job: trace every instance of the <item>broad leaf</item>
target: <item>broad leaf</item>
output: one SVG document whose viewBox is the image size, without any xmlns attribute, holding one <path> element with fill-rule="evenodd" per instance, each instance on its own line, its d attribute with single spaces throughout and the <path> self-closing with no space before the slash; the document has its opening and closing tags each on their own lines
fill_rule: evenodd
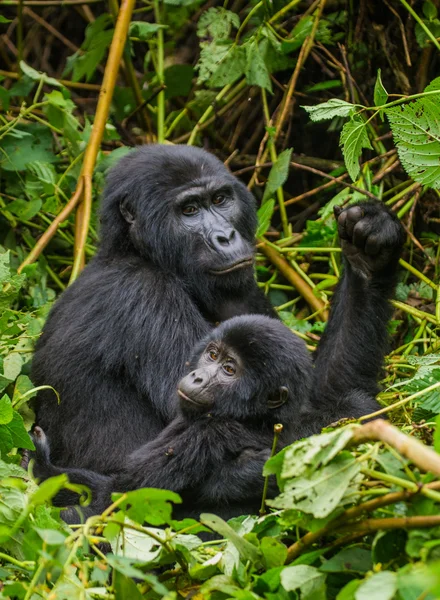
<svg viewBox="0 0 440 600">
<path fill-rule="evenodd" d="M 302 106 L 308 113 L 312 121 L 318 121 L 330 119 L 337 117 L 348 117 L 355 113 L 356 106 L 341 99 L 336 98 L 315 106 Z"/>
<path fill-rule="evenodd" d="M 397 590 L 397 574 L 389 571 L 382 571 L 373 575 L 359 586 L 355 593 L 355 600 L 390 600 L 394 597 Z"/>
<path fill-rule="evenodd" d="M 323 518 L 329 515 L 336 509 L 354 478 L 359 474 L 360 466 L 350 454 L 342 453 L 326 466 L 312 473 L 308 472 L 287 482 L 282 493 L 273 500 L 268 501 L 269 505 L 277 508 L 288 509 L 294 508 L 310 514 L 317 518 Z"/>
<path fill-rule="evenodd" d="M 275 163 L 270 170 L 264 194 L 263 199 L 264 204 L 269 198 L 273 197 L 274 193 L 286 182 L 289 172 L 289 167 L 293 149 L 290 148 L 283 151 L 278 157 Z"/>
<path fill-rule="evenodd" d="M 377 78 L 375 83 L 374 92 L 374 102 L 375 106 L 381 106 L 386 104 L 388 98 L 388 94 L 383 85 L 381 78 L 381 69 L 378 69 Z"/>
<path fill-rule="evenodd" d="M 355 115 L 350 121 L 345 124 L 341 132 L 340 143 L 342 150 L 346 167 L 349 174 L 353 181 L 357 180 L 360 170 L 359 159 L 362 152 L 362 148 L 372 149 L 367 133 L 367 127 L 365 121 L 361 118 Z"/>
<path fill-rule="evenodd" d="M 439 96 L 432 96 L 421 98 L 411 103 L 399 105 L 385 110 L 390 124 L 400 160 L 408 175 L 421 184 L 434 188 L 440 188 L 440 165 L 439 161 L 440 151 L 440 89 Z"/>
<path fill-rule="evenodd" d="M 270 226 L 271 220 L 274 210 L 275 203 L 274 200 L 269 200 L 263 204 L 257 212 L 258 221 L 259 225 L 256 233 L 256 237 L 258 238 L 264 235 Z"/>
<path fill-rule="evenodd" d="M 245 72 L 247 83 L 250 85 L 256 85 L 272 93 L 272 85 L 269 72 L 266 66 L 257 41 L 253 39 L 246 47 L 246 68 Z"/>
</svg>

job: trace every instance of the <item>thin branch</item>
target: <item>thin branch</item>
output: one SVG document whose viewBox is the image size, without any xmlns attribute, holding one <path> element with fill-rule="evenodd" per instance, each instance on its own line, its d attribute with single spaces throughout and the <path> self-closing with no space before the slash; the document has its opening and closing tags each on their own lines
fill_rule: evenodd
<svg viewBox="0 0 440 600">
<path fill-rule="evenodd" d="M 90 220 L 92 199 L 92 178 L 97 156 L 105 129 L 120 64 L 127 38 L 131 17 L 135 4 L 135 0 L 122 0 L 105 70 L 91 135 L 85 153 L 81 176 L 84 180 L 84 187 L 83 200 L 77 211 L 76 220 L 75 241 L 74 262 L 70 282 L 74 281 L 85 264 L 85 248 Z"/>
<path fill-rule="evenodd" d="M 280 272 L 296 289 L 317 314 L 316 316 L 320 315 L 320 319 L 326 321 L 328 320 L 328 312 L 323 302 L 315 296 L 311 287 L 294 271 L 286 260 L 271 246 L 262 238 L 259 242 L 258 249 L 265 254 L 270 261 Z"/>
</svg>

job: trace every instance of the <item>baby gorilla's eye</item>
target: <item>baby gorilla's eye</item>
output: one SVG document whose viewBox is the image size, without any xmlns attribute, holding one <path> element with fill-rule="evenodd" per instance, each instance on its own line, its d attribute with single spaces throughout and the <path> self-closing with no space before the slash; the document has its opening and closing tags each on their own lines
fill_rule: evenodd
<svg viewBox="0 0 440 600">
<path fill-rule="evenodd" d="M 182 208 L 182 213 L 186 216 L 190 216 L 194 215 L 198 212 L 198 208 L 196 206 L 192 205 L 187 205 Z"/>
<path fill-rule="evenodd" d="M 210 350 L 208 354 L 210 359 L 213 361 L 216 361 L 218 357 L 218 353 L 214 350 L 212 350 L 214 349 Z"/>
<path fill-rule="evenodd" d="M 224 203 L 226 198 L 225 197 L 225 196 L 221 194 L 218 194 L 213 198 L 212 203 L 215 205 L 220 205 Z"/>
<path fill-rule="evenodd" d="M 225 363 L 223 366 L 223 370 L 226 374 L 231 376 L 235 374 L 236 373 L 236 369 L 234 364 L 230 363 Z"/>
</svg>

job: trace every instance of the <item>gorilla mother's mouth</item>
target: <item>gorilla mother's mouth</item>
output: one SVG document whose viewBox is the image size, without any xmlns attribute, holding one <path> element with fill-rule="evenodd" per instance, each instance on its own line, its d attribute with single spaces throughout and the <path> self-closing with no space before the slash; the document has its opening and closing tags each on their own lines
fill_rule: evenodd
<svg viewBox="0 0 440 600">
<path fill-rule="evenodd" d="M 236 262 L 228 266 L 223 269 L 213 269 L 209 271 L 212 274 L 217 275 L 221 275 L 229 273 L 239 269 L 248 267 L 253 265 L 253 257 L 247 257 Z"/>
</svg>

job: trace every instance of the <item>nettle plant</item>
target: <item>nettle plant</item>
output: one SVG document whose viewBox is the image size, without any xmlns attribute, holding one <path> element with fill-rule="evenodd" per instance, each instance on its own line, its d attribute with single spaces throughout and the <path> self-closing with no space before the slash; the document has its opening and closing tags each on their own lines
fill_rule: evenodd
<svg viewBox="0 0 440 600">
<path fill-rule="evenodd" d="M 360 171 L 359 159 L 363 148 L 372 149 L 369 124 L 377 116 L 388 119 L 401 163 L 408 175 L 416 182 L 435 189 L 440 188 L 440 76 L 435 79 L 420 93 L 404 97 L 388 102 L 389 95 L 382 83 L 379 69 L 374 90 L 374 107 L 369 107 L 335 98 L 315 106 L 303 106 L 313 121 L 329 120 L 335 117 L 348 118 L 341 131 L 340 142 L 347 171 L 354 182 L 358 178 Z"/>
</svg>

